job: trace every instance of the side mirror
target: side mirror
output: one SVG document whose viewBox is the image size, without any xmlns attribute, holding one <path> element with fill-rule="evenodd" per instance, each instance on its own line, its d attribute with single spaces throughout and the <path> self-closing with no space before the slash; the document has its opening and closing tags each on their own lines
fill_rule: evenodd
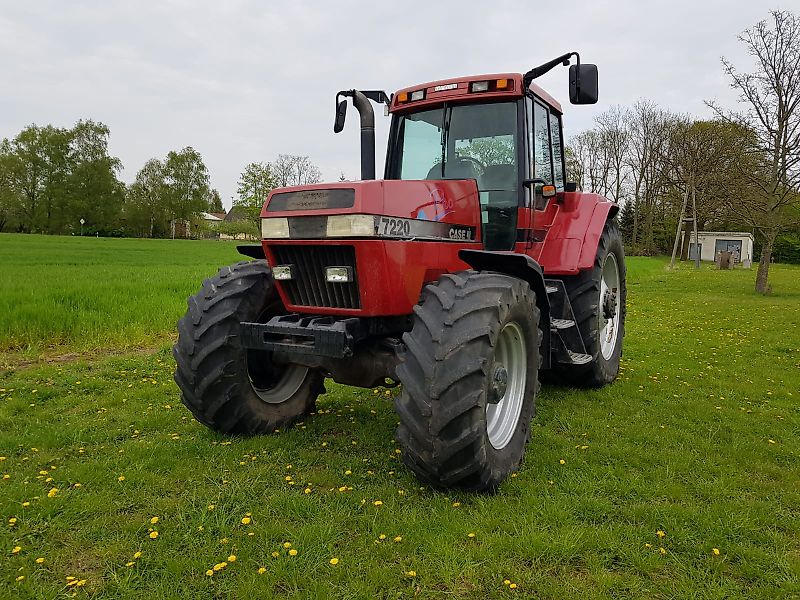
<svg viewBox="0 0 800 600">
<path fill-rule="evenodd" d="M 344 127 L 347 109 L 347 103 L 346 99 L 340 101 L 337 105 L 335 118 L 334 129 L 334 133 L 338 133 L 342 131 Z"/>
<path fill-rule="evenodd" d="M 598 100 L 598 71 L 596 65 L 584 63 L 570 66 L 569 71 L 569 90 L 570 102 L 573 104 L 595 104 Z"/>
<path fill-rule="evenodd" d="M 536 185 L 541 185 L 540 193 L 544 198 L 548 199 L 556 195 L 556 190 L 555 186 L 546 182 L 542 179 L 538 178 L 531 179 L 523 179 L 522 182 L 523 187 L 532 188 Z"/>
</svg>

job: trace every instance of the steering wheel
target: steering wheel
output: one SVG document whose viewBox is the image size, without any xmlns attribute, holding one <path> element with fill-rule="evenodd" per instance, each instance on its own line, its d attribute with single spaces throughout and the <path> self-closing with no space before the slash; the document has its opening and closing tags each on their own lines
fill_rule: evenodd
<svg viewBox="0 0 800 600">
<path fill-rule="evenodd" d="M 483 175 L 486 169 L 486 165 L 479 160 L 471 156 L 467 155 L 458 155 L 459 160 L 471 162 L 479 168 L 479 175 Z"/>
</svg>

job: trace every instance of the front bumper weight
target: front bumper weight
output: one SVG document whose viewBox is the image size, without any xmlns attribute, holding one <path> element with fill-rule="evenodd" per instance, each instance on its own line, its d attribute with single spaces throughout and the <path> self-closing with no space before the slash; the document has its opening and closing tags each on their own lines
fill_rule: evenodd
<svg viewBox="0 0 800 600">
<path fill-rule="evenodd" d="M 355 344 L 368 335 L 361 319 L 357 318 L 339 318 L 291 314 L 272 317 L 267 323 L 240 322 L 240 343 L 243 348 L 275 352 L 342 358 L 352 356 Z"/>
</svg>

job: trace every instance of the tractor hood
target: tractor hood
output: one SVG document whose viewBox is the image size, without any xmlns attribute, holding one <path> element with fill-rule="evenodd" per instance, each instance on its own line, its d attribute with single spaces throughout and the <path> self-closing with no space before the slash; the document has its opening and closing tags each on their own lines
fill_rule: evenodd
<svg viewBox="0 0 800 600">
<path fill-rule="evenodd" d="M 309 185 L 274 189 L 269 195 L 261 213 L 263 240 L 292 239 L 376 238 L 428 240 L 462 242 L 480 242 L 480 206 L 477 185 L 474 180 L 368 180 L 364 181 Z"/>
</svg>

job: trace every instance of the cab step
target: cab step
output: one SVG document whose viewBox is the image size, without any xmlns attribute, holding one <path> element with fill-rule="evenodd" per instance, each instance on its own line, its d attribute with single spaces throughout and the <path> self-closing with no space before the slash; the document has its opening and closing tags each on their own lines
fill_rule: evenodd
<svg viewBox="0 0 800 600">
<path fill-rule="evenodd" d="M 592 357 L 590 354 L 574 352 L 570 350 L 567 350 L 570 362 L 573 364 L 580 365 L 586 364 L 592 361 Z"/>
<path fill-rule="evenodd" d="M 567 329 L 571 327 L 575 326 L 575 321 L 571 319 L 563 319 L 551 318 L 551 328 L 558 330 Z"/>
</svg>

